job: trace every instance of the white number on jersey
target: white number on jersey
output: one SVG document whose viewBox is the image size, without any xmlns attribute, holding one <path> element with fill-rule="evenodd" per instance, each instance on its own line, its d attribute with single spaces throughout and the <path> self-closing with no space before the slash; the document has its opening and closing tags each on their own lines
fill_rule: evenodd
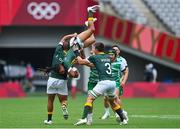
<svg viewBox="0 0 180 129">
<path fill-rule="evenodd" d="M 105 65 L 107 68 L 106 72 L 107 74 L 111 74 L 111 67 L 110 63 L 105 63 Z"/>
</svg>

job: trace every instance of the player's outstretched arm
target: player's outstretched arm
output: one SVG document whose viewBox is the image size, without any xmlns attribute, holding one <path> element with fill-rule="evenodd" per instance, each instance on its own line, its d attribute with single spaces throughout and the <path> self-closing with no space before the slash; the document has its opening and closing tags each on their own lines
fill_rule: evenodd
<svg viewBox="0 0 180 129">
<path fill-rule="evenodd" d="M 94 64 L 93 64 L 86 59 L 82 59 L 79 55 L 77 58 L 78 64 L 83 65 L 85 65 L 89 67 L 94 67 Z"/>
</svg>

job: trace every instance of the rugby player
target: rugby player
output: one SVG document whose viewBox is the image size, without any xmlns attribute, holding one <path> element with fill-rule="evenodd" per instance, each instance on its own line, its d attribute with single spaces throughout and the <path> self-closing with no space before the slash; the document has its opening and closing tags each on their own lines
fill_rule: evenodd
<svg viewBox="0 0 180 129">
<path fill-rule="evenodd" d="M 112 50 L 114 50 L 112 54 L 112 61 L 113 59 L 112 68 L 112 74 L 116 82 L 116 92 L 115 92 L 117 97 L 115 98 L 116 102 L 122 106 L 122 102 L 123 88 L 128 78 L 129 71 L 128 68 L 127 61 L 121 56 L 120 55 L 120 49 L 117 45 L 113 45 L 115 46 L 112 46 Z M 101 119 L 107 119 L 110 115 L 109 109 L 110 105 L 106 96 L 104 98 L 104 102 L 105 112 L 103 116 L 102 115 Z M 123 114 L 125 119 L 128 121 L 128 119 L 127 112 L 123 110 Z M 115 113 L 117 120 L 119 120 L 119 116 L 116 114 Z"/>
<path fill-rule="evenodd" d="M 113 110 L 118 114 L 121 120 L 120 124 L 127 124 L 127 121 L 124 119 L 121 107 L 119 104 L 114 101 L 115 97 L 115 90 L 116 84 L 113 77 L 112 78 L 111 67 L 111 60 L 109 55 L 104 53 L 104 44 L 99 42 L 100 43 L 95 43 L 95 49 L 94 51 L 95 55 L 91 56 L 87 59 L 83 59 L 79 56 L 77 57 L 78 63 L 82 65 L 86 65 L 90 67 L 94 67 L 96 68 L 98 72 L 99 80 L 95 87 L 91 90 L 89 92 L 89 96 L 88 94 L 87 100 L 84 106 L 84 113 L 86 113 L 87 118 L 81 119 L 76 123 L 73 125 L 80 125 L 84 124 L 91 125 L 92 123 L 92 112 L 93 104 L 94 100 L 100 96 L 101 95 L 106 94 Z"/>
<path fill-rule="evenodd" d="M 68 91 L 67 86 L 67 72 L 63 71 L 60 71 L 63 67 L 62 66 L 63 60 L 65 56 L 66 52 L 68 48 L 66 47 L 69 45 L 62 44 L 58 44 L 53 55 L 52 64 L 51 68 L 55 68 L 54 69 L 50 71 L 49 76 L 47 83 L 47 92 L 48 96 L 47 111 L 48 113 L 47 120 L 44 120 L 44 123 L 49 125 L 52 124 L 53 106 L 54 100 L 56 95 L 58 96 L 59 100 L 60 104 L 61 102 L 61 107 L 63 114 L 64 119 L 68 119 L 67 102 Z M 61 67 L 62 67 L 62 68 L 58 68 Z"/>
</svg>

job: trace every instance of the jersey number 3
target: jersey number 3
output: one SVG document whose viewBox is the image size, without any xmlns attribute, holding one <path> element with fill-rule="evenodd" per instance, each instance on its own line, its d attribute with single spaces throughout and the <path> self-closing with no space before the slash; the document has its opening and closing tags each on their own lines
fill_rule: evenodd
<svg viewBox="0 0 180 129">
<path fill-rule="evenodd" d="M 111 74 L 111 67 L 110 63 L 105 63 L 105 65 L 107 68 L 106 72 L 107 74 Z"/>
</svg>

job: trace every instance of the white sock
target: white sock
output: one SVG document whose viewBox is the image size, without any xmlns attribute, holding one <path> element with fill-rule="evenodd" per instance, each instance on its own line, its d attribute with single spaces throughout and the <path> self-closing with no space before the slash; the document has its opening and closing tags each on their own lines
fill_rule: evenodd
<svg viewBox="0 0 180 129">
<path fill-rule="evenodd" d="M 123 115 L 124 113 L 127 114 L 127 110 L 126 112 L 123 108 L 122 113 L 123 111 Z"/>
<path fill-rule="evenodd" d="M 119 117 L 119 116 L 116 112 L 115 115 L 116 118 Z"/>
<path fill-rule="evenodd" d="M 87 122 L 93 123 L 92 122 L 93 113 L 91 113 L 87 115 Z"/>
<path fill-rule="evenodd" d="M 108 113 L 109 115 L 109 107 L 107 108 L 105 108 L 105 113 Z"/>
</svg>

